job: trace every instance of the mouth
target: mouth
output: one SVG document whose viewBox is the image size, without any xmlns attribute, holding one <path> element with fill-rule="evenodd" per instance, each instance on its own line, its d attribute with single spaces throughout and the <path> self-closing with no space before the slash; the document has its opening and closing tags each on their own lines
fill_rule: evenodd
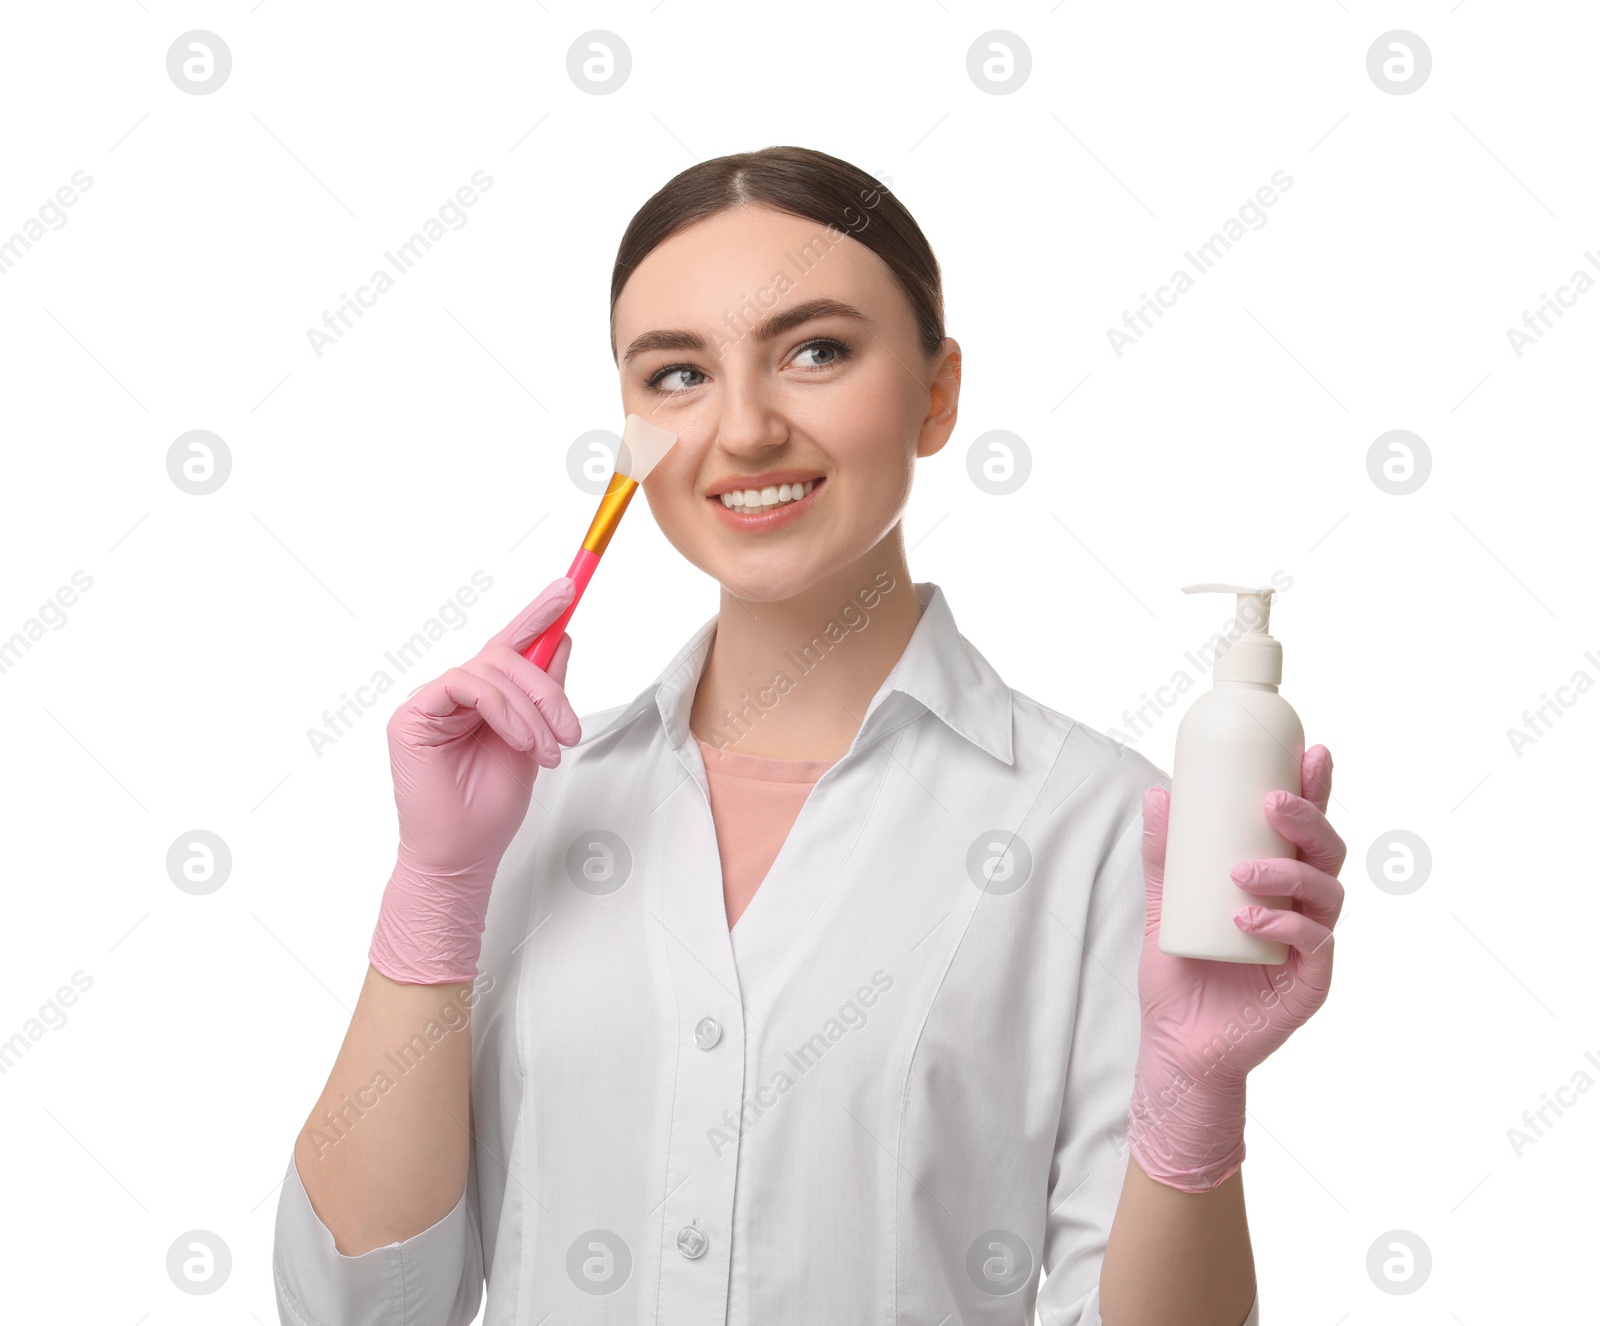
<svg viewBox="0 0 1600 1326">
<path fill-rule="evenodd" d="M 800 484 L 803 494 L 797 498 L 792 495 L 793 485 L 779 486 L 778 494 L 788 487 L 791 491 L 791 498 L 772 504 L 727 506 L 720 495 L 706 497 L 706 501 L 713 509 L 713 516 L 730 528 L 748 532 L 761 532 L 785 526 L 803 517 L 819 500 L 827 482 L 825 476 L 812 481 L 808 491 Z"/>
</svg>

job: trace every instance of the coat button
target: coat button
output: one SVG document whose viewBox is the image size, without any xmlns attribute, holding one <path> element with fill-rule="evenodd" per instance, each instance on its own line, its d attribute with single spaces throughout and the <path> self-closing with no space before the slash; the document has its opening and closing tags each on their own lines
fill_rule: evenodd
<svg viewBox="0 0 1600 1326">
<path fill-rule="evenodd" d="M 700 1020 L 695 1029 L 695 1036 L 696 1044 L 703 1050 L 709 1050 L 720 1040 L 721 1032 L 720 1024 L 714 1017 L 706 1016 Z"/>
<path fill-rule="evenodd" d="M 680 1253 L 688 1259 L 697 1259 L 704 1255 L 709 1245 L 708 1237 L 695 1221 L 680 1228 L 677 1238 L 677 1243 Z"/>
</svg>

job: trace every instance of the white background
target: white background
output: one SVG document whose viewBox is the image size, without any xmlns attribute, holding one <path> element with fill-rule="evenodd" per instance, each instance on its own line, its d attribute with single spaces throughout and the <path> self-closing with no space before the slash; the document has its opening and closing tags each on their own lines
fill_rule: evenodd
<svg viewBox="0 0 1600 1326">
<path fill-rule="evenodd" d="M 1578 3 L 1000 4 L 313 5 L 117 3 L 6 7 L 0 51 L 0 243 L 82 169 L 94 184 L 0 279 L 6 485 L 0 641 L 81 571 L 93 585 L 3 673 L 7 878 L 0 1039 L 21 1032 L 76 970 L 93 986 L 0 1077 L 9 1226 L 7 1316 L 110 1323 L 268 1322 L 275 1187 L 348 1023 L 395 837 L 384 723 L 406 690 L 465 658 L 567 566 L 595 504 L 566 477 L 572 439 L 623 422 L 606 333 L 610 265 L 627 219 L 660 185 L 697 159 L 787 142 L 838 154 L 889 182 L 935 245 L 966 370 L 959 429 L 944 453 L 921 462 L 906 526 L 913 578 L 943 584 L 961 628 L 1015 688 L 1105 731 L 1170 677 L 1230 616 L 1231 601 L 1179 594 L 1193 580 L 1292 578 L 1271 619 L 1286 652 L 1284 693 L 1337 764 L 1331 818 L 1350 846 L 1333 991 L 1324 1009 L 1251 1076 L 1245 1181 L 1266 1323 L 1490 1323 L 1591 1317 L 1598 1091 L 1583 1095 L 1518 1156 L 1507 1131 L 1582 1071 L 1600 1082 L 1589 821 L 1599 697 L 1588 688 L 1519 756 L 1506 733 L 1578 672 L 1600 678 L 1592 553 L 1600 293 L 1588 293 L 1519 357 L 1506 332 L 1599 253 L 1594 10 Z M 576 616 L 569 691 L 580 714 L 631 699 L 716 606 L 715 586 L 675 556 L 638 502 Z M 306 735 L 479 570 L 494 579 L 463 627 L 319 758 Z M 305 333 L 481 168 L 493 190 L 320 359 Z M 1280 169 L 1294 186 L 1136 345 L 1117 356 L 1106 333 Z M 192 1228 L 222 1237 L 234 1270 L 214 1296 L 180 1294 L 165 1272 L 168 1245 Z M 1034 469 L 1020 492 L 993 498 L 967 479 L 967 451 L 995 428 L 1023 438 Z M 168 447 L 192 428 L 224 438 L 233 470 L 219 491 L 193 497 L 168 479 Z M 615 93 L 588 95 L 567 76 L 567 48 L 595 27 L 627 42 L 633 73 Z M 194 27 L 222 37 L 234 67 L 217 92 L 191 96 L 167 76 L 167 48 Z M 233 854 L 225 886 L 191 897 L 167 875 L 168 847 L 196 828 L 219 834 Z M 1434 59 L 1425 85 L 1395 96 L 1368 77 L 1367 49 L 1392 28 L 1420 35 Z M 1393 428 L 1425 439 L 1432 471 L 1416 492 L 1393 496 L 1368 477 L 1368 448 Z M 996 96 L 967 75 L 968 47 L 991 28 L 1009 31 L 1032 52 L 1027 82 Z M 1383 1293 L 1366 1270 L 1373 1242 L 1398 1229 L 1431 1250 L 1432 1274 L 1410 1295 Z M 1432 874 L 1405 896 L 1375 886 L 1367 852 L 1397 828 L 1431 848 Z M 1135 744 L 1167 770 L 1181 703 Z"/>
</svg>

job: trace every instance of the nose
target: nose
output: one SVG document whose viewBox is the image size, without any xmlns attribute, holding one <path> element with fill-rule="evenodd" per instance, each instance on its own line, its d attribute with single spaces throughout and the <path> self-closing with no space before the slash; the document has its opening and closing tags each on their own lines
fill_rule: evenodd
<svg viewBox="0 0 1600 1326">
<path fill-rule="evenodd" d="M 772 448 L 782 446 L 789 436 L 789 428 L 766 384 L 755 366 L 729 363 L 724 374 L 724 383 L 716 426 L 716 443 L 721 450 L 733 456 L 757 456 Z"/>
</svg>

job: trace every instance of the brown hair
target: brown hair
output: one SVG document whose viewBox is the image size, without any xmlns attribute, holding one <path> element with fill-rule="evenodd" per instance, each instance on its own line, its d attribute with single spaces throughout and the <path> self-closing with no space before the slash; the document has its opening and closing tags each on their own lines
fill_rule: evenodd
<svg viewBox="0 0 1600 1326">
<path fill-rule="evenodd" d="M 620 242 L 611 280 L 611 341 L 615 360 L 615 305 L 628 278 L 649 253 L 673 235 L 700 220 L 745 205 L 760 205 L 820 223 L 857 239 L 884 261 L 911 303 L 923 352 L 931 356 L 944 337 L 943 293 L 939 266 L 929 243 L 913 217 L 882 183 L 852 164 L 822 152 L 797 146 L 770 146 L 760 150 L 727 155 L 698 163 L 674 176 L 635 213 Z"/>
</svg>

